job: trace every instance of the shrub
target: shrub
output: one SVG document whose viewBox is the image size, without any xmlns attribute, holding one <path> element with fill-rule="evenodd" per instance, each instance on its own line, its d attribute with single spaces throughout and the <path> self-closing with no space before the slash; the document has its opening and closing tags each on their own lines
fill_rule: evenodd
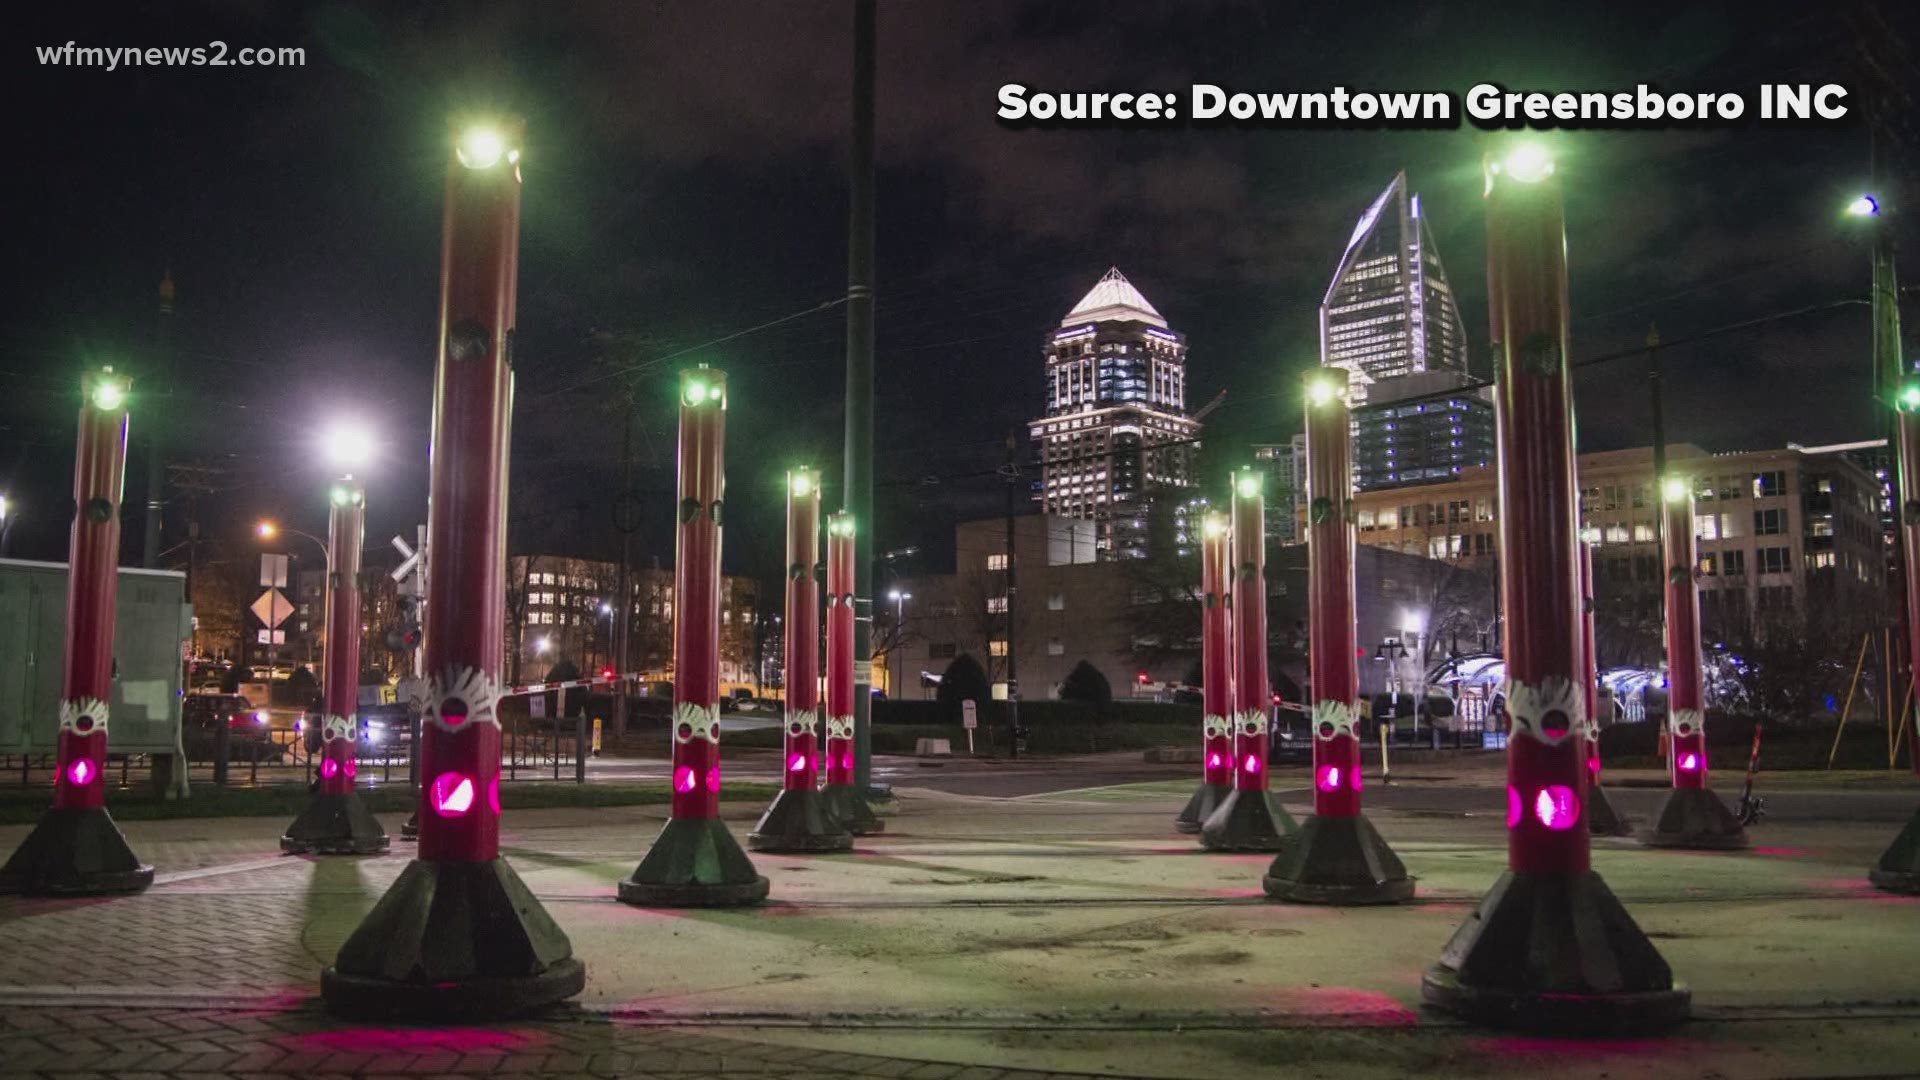
<svg viewBox="0 0 1920 1080">
<path fill-rule="evenodd" d="M 1060 700 L 1088 704 L 1104 710 L 1112 701 L 1112 689 L 1107 677 L 1086 660 L 1081 660 L 1068 674 L 1062 684 L 1059 693 Z"/>
</svg>

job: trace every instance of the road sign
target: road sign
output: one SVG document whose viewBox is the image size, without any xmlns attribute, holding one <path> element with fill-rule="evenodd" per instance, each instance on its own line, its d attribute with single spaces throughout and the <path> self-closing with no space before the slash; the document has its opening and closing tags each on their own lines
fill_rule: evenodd
<svg viewBox="0 0 1920 1080">
<path fill-rule="evenodd" d="M 977 704 L 971 699 L 965 699 L 962 703 L 963 727 L 970 731 L 978 727 Z"/>
<path fill-rule="evenodd" d="M 288 584 L 288 572 L 289 556 L 282 554 L 262 554 L 261 559 L 260 585 L 269 588 L 285 588 Z"/>
<path fill-rule="evenodd" d="M 530 695 L 529 702 L 529 713 L 531 718 L 538 719 L 544 719 L 546 714 L 546 702 L 544 693 Z"/>
<path fill-rule="evenodd" d="M 873 673 L 873 664 L 871 660 L 856 660 L 854 664 L 854 680 L 856 684 L 871 685 Z"/>
<path fill-rule="evenodd" d="M 257 640 L 260 644 L 282 645 L 286 643 L 285 632 L 280 630 L 269 630 L 263 628 L 256 630 Z"/>
<path fill-rule="evenodd" d="M 249 608 L 261 623 L 270 628 L 277 628 L 292 615 L 294 608 L 291 602 L 275 588 L 268 588 Z"/>
</svg>

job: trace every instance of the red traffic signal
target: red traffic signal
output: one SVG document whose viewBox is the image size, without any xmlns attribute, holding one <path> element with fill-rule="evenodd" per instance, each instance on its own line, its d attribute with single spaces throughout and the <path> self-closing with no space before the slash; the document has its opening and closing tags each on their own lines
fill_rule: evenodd
<svg viewBox="0 0 1920 1080">
<path fill-rule="evenodd" d="M 1148 672 L 1144 671 L 1140 671 L 1137 675 L 1137 681 L 1142 685 L 1147 685 L 1150 681 L 1150 677 Z"/>
</svg>

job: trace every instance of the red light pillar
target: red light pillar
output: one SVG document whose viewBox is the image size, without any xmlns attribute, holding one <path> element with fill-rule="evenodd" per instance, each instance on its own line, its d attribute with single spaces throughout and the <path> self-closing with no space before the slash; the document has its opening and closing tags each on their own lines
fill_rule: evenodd
<svg viewBox="0 0 1920 1080">
<path fill-rule="evenodd" d="M 719 680 L 720 565 L 724 495 L 724 447 L 727 389 L 725 373 L 704 367 L 682 372 L 679 385 L 678 530 L 674 593 L 674 695 L 671 817 L 630 877 L 618 885 L 619 898 L 628 904 L 662 907 L 736 906 L 757 903 L 766 897 L 769 887 L 718 815 L 721 786 Z"/>
<path fill-rule="evenodd" d="M 1663 514 L 1663 548 L 1666 566 L 1665 606 L 1669 693 L 1667 722 L 1672 789 L 1652 832 L 1642 838 L 1649 846 L 1717 850 L 1742 849 L 1749 845 L 1745 829 L 1708 786 L 1708 759 L 1704 725 L 1704 677 L 1700 634 L 1694 506 L 1691 482 L 1678 476 L 1662 478 Z"/>
<path fill-rule="evenodd" d="M 820 547 L 820 511 L 819 474 L 804 468 L 788 472 L 787 531 L 787 577 L 783 633 L 786 732 L 784 742 L 782 789 L 748 838 L 749 849 L 779 852 L 846 851 L 852 847 L 852 836 L 833 820 L 817 787 L 820 775 L 819 709 Z"/>
<path fill-rule="evenodd" d="M 1365 713 L 1356 665 L 1355 522 L 1353 511 L 1350 414 L 1339 387 L 1323 376 L 1309 381 L 1305 422 L 1307 462 L 1311 686 L 1314 704 L 1311 716 L 1315 813 L 1271 865 L 1262 885 L 1269 896 L 1295 902 L 1352 905 L 1396 903 L 1411 898 L 1415 888 L 1402 863 L 1362 812 L 1361 742 L 1355 726 Z"/>
<path fill-rule="evenodd" d="M 828 522 L 826 581 L 826 780 L 823 796 L 829 817 L 838 828 L 858 837 L 884 831 L 884 823 L 877 816 L 857 786 L 855 706 L 857 691 L 855 680 L 856 611 L 855 604 L 857 522 L 851 513 L 843 511 L 831 515 Z"/>
<path fill-rule="evenodd" d="M 0 894 L 90 895 L 135 892 L 151 884 L 154 870 L 137 859 L 105 807 L 105 768 L 112 683 L 120 524 L 128 425 L 129 379 L 107 367 L 83 377 L 75 461 L 73 526 L 70 533 L 65 655 L 59 711 L 53 803 L 0 871 Z"/>
<path fill-rule="evenodd" d="M 1270 793 L 1268 772 L 1271 702 L 1267 657 L 1264 509 L 1261 474 L 1248 467 L 1234 475 L 1232 487 L 1230 552 L 1232 639 L 1235 662 L 1233 681 L 1233 789 L 1203 824 L 1199 840 L 1209 850 L 1250 851 L 1279 851 L 1299 828 Z"/>
<path fill-rule="evenodd" d="M 1899 516 L 1902 540 L 1909 654 L 1915 678 L 1920 678 L 1920 411 L 1920 384 L 1910 381 L 1898 388 L 1895 434 Z M 1920 894 L 1920 810 L 1916 811 L 1902 830 L 1869 871 L 1869 880 L 1878 888 L 1895 893 Z M 1912 752 L 1920 764 L 1920 744 Z M 1893 331 L 1897 341 L 1897 321 Z"/>
<path fill-rule="evenodd" d="M 325 672 L 320 779 L 312 798 L 281 839 L 282 850 L 291 853 L 370 854 L 388 850 L 390 839 L 356 793 L 356 781 L 359 728 L 357 712 L 360 665 L 361 607 L 358 583 L 364 538 L 365 490 L 350 475 L 335 483 L 330 490 Z"/>
<path fill-rule="evenodd" d="M 1602 769 L 1598 699 L 1596 614 L 1593 580 L 1593 548 L 1599 541 L 1599 530 L 1589 527 L 1581 531 L 1579 544 L 1582 621 L 1582 672 L 1585 705 L 1590 722 L 1587 727 L 1587 762 L 1589 774 L 1589 787 L 1586 811 L 1590 834 L 1598 836 L 1620 836 L 1630 834 L 1630 828 L 1614 808 L 1600 784 Z"/>
<path fill-rule="evenodd" d="M 1233 655 L 1231 649 L 1230 569 L 1230 531 L 1227 516 L 1210 510 L 1203 516 L 1201 546 L 1203 769 L 1202 782 L 1176 819 L 1174 828 L 1183 833 L 1197 833 L 1233 789 Z"/>
<path fill-rule="evenodd" d="M 429 687 L 421 725 L 418 859 L 412 860 L 343 946 L 321 981 L 327 1006 L 343 1014 L 426 1018 L 485 1017 L 522 1012 L 568 998 L 583 989 L 586 974 L 568 939 L 498 852 L 501 675 L 504 649 L 505 522 L 520 201 L 522 125 L 517 121 L 465 128 L 450 148 L 443 230 L 440 323 L 431 441 L 428 537 L 433 560 L 423 658 Z"/>
<path fill-rule="evenodd" d="M 1648 1030 L 1686 1019 L 1690 994 L 1675 986 L 1669 966 L 1589 864 L 1590 834 L 1583 820 L 1587 784 L 1585 696 L 1577 682 L 1582 672 L 1574 437 L 1567 333 L 1566 245 L 1560 193 L 1550 157 L 1527 147 L 1486 166 L 1491 345 L 1498 362 L 1496 396 L 1509 709 L 1512 718 L 1508 781 L 1509 865 L 1422 980 L 1428 1003 L 1476 1021 L 1557 1032 Z"/>
</svg>

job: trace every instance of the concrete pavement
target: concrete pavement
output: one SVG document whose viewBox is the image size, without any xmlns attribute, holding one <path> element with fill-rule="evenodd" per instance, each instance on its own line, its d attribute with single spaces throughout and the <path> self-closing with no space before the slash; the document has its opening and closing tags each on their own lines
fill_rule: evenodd
<svg viewBox="0 0 1920 1080">
<path fill-rule="evenodd" d="M 1627 840 L 1596 843 L 1596 864 L 1693 990 L 1700 1019 L 1667 1039 L 1557 1041 L 1469 1029 L 1418 1007 L 1418 977 L 1505 861 L 1498 816 L 1384 808 L 1373 816 L 1421 882 L 1418 902 L 1401 908 L 1344 910 L 1273 905 L 1259 893 L 1265 857 L 1205 855 L 1169 828 L 1187 783 L 1162 782 L 994 799 L 906 785 L 887 831 L 841 857 L 754 856 L 773 883 L 773 901 L 761 910 L 674 912 L 631 909 L 613 901 L 613 885 L 638 859 L 662 819 L 655 807 L 517 812 L 505 819 L 505 851 L 587 960 L 590 984 L 577 1006 L 542 1020 L 447 1032 L 337 1024 L 311 1005 L 319 970 L 409 856 L 318 860 L 275 855 L 281 820 L 233 819 L 127 823 L 137 849 L 161 871 L 150 893 L 111 900 L 0 899 L 0 1073 L 456 1074 L 517 1069 L 608 1075 L 1000 1075 L 996 1070 L 1127 1076 L 1713 1076 L 1916 1075 L 1920 1065 L 1920 903 L 1868 889 L 1862 871 L 1891 835 L 1889 826 L 1840 818 L 1764 825 L 1753 852 L 1729 855 L 1645 851 Z M 736 835 L 747 831 L 759 806 L 728 805 Z M 1281 794 L 1296 814 L 1308 810 L 1304 789 Z M 0 845 L 11 849 L 25 829 L 6 827 Z"/>
</svg>

